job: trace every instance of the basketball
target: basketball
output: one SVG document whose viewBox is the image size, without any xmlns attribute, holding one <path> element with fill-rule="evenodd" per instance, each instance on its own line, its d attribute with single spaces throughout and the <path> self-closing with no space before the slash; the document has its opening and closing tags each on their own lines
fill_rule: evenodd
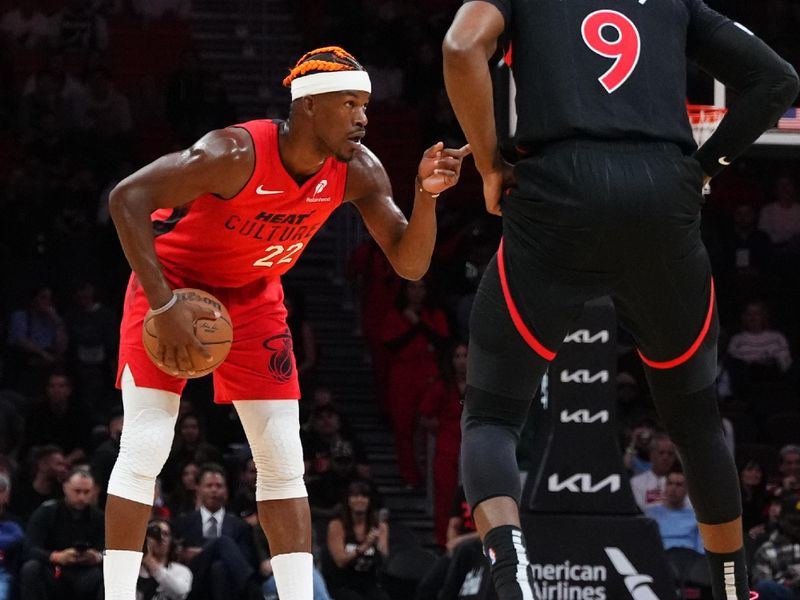
<svg viewBox="0 0 800 600">
<path fill-rule="evenodd" d="M 171 375 L 181 378 L 188 379 L 201 377 L 214 371 L 226 358 L 231 348 L 233 337 L 233 329 L 229 313 L 225 306 L 213 295 L 203 290 L 192 288 L 183 288 L 173 290 L 179 301 L 194 303 L 206 308 L 217 310 L 221 315 L 217 320 L 203 319 L 196 320 L 194 324 L 195 335 L 213 357 L 212 361 L 208 362 L 205 357 L 190 350 L 195 365 L 203 365 L 191 374 L 187 371 L 179 370 L 176 376 L 168 366 L 158 364 L 159 358 L 158 354 L 159 340 L 152 323 L 153 318 L 152 311 L 148 311 L 144 318 L 143 331 L 143 344 L 150 358 L 159 369 Z"/>
</svg>

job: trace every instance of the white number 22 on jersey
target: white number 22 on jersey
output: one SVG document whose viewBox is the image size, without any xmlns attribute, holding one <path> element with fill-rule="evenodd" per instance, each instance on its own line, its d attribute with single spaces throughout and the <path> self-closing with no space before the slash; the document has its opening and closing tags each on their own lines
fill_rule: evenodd
<svg viewBox="0 0 800 600">
<path fill-rule="evenodd" d="M 638 63 L 641 47 L 641 40 L 638 30 L 632 21 L 626 16 L 619 12 L 607 9 L 591 12 L 584 20 L 581 29 L 583 40 L 592 51 L 604 57 L 615 59 L 614 64 L 598 79 L 609 94 L 617 90 L 632 74 Z M 616 38 L 612 41 L 605 36 L 609 28 L 616 31 Z"/>
<path fill-rule="evenodd" d="M 275 264 L 290 263 L 294 259 L 294 255 L 303 249 L 304 243 L 296 243 L 286 247 L 279 245 L 272 245 L 265 249 L 266 255 L 253 263 L 253 266 L 267 267 L 271 267 Z"/>
</svg>

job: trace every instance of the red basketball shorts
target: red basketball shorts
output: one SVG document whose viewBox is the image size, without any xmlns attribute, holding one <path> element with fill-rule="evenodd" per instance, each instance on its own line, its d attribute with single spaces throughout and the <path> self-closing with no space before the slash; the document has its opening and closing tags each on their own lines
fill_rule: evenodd
<svg viewBox="0 0 800 600">
<path fill-rule="evenodd" d="M 215 403 L 229 403 L 236 400 L 297 399 L 300 395 L 291 337 L 286 321 L 287 313 L 283 303 L 283 289 L 279 278 L 265 279 L 237 288 L 217 288 L 164 273 L 172 289 L 187 287 L 203 289 L 217 297 L 228 308 L 233 326 L 233 343 L 228 357 L 213 373 Z M 122 371 L 127 364 L 137 386 L 168 391 L 179 394 L 183 391 L 186 381 L 163 372 L 151 361 L 142 343 L 143 319 L 150 306 L 138 279 L 132 274 L 127 288 L 120 334 L 119 364 L 117 382 L 119 388 Z"/>
</svg>

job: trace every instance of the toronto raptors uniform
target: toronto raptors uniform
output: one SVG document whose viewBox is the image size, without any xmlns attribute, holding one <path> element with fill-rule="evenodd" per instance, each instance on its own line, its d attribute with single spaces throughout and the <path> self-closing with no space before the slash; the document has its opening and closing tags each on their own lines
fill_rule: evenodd
<svg viewBox="0 0 800 600">
<path fill-rule="evenodd" d="M 290 334 L 287 325 L 280 276 L 294 266 L 314 235 L 343 200 L 347 173 L 347 164 L 330 156 L 316 174 L 300 185 L 287 173 L 280 159 L 278 148 L 278 122 L 258 120 L 238 125 L 249 133 L 253 141 L 255 165 L 251 178 L 238 194 L 228 200 L 212 194 L 204 194 L 183 206 L 155 211 L 152 216 L 156 253 L 163 267 L 164 276 L 172 288 L 192 287 L 205 290 L 216 296 L 229 310 L 234 330 L 233 344 L 228 358 L 214 373 L 215 403 L 254 399 L 291 399 L 300 397 Z M 141 341 L 143 319 L 150 306 L 134 272 L 129 282 L 122 319 L 118 382 L 125 364 L 129 366 L 137 386 L 181 393 L 186 381 L 161 372 L 149 359 Z"/>
</svg>

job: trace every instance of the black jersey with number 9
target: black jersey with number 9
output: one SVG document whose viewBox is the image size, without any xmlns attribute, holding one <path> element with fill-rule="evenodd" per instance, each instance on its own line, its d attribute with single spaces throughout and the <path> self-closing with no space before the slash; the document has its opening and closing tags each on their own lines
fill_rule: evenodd
<svg viewBox="0 0 800 600">
<path fill-rule="evenodd" d="M 532 149 L 559 139 L 584 138 L 673 141 L 690 153 L 695 147 L 686 113 L 686 66 L 694 47 L 719 27 L 731 21 L 696 0 L 487 0 L 500 10 L 506 21 L 506 32 L 512 44 L 512 67 L 517 88 L 517 140 L 520 147 Z"/>
</svg>

